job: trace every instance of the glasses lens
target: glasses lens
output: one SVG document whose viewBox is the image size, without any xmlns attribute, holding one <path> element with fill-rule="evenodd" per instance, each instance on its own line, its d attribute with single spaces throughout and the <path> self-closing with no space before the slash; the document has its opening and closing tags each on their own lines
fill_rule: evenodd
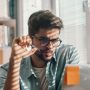
<svg viewBox="0 0 90 90">
<path fill-rule="evenodd" d="M 43 38 L 45 39 L 40 40 L 42 46 L 46 46 L 49 42 L 50 41 L 46 38 L 47 39 Z"/>
<path fill-rule="evenodd" d="M 60 45 L 61 44 L 60 39 L 57 39 L 52 41 L 53 46 L 57 46 L 56 47 Z"/>
<path fill-rule="evenodd" d="M 50 43 L 54 46 L 56 47 L 60 45 L 61 42 L 60 39 L 54 39 L 50 40 L 47 38 L 48 39 L 44 39 L 41 41 L 41 45 L 44 46 L 48 45 Z"/>
</svg>

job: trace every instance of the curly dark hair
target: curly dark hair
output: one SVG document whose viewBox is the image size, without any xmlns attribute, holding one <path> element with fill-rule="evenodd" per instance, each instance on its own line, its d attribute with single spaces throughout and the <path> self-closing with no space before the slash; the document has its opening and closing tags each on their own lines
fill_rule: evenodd
<svg viewBox="0 0 90 90">
<path fill-rule="evenodd" d="M 52 28 L 50 29 L 54 28 L 58 28 L 60 31 L 62 27 L 63 29 L 63 24 L 61 19 L 53 14 L 53 13 L 48 10 L 42 10 L 38 11 L 34 13 L 29 17 L 28 24 L 28 29 L 29 35 L 33 35 L 37 33 L 37 31 L 38 33 L 41 28 L 47 28 L 45 29 Z"/>
</svg>

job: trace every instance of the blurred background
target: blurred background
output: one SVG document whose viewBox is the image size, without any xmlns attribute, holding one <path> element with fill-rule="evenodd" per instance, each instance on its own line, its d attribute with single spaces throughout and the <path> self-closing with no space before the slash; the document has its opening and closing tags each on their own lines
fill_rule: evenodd
<svg viewBox="0 0 90 90">
<path fill-rule="evenodd" d="M 34 12 L 42 9 L 47 10 L 47 9 L 51 11 L 63 20 L 64 24 L 64 28 L 62 31 L 61 36 L 60 36 L 63 42 L 63 43 L 67 44 L 71 44 L 75 46 L 78 50 L 80 58 L 80 63 L 83 64 L 89 64 L 90 62 L 90 54 L 89 56 L 90 50 L 90 41 L 89 43 L 90 33 L 90 0 L 0 0 L 0 64 L 2 64 L 8 62 L 9 60 L 11 49 L 11 44 L 14 37 L 23 36 L 21 35 L 26 35 L 28 34 L 28 30 L 27 23 L 29 16 Z"/>
</svg>

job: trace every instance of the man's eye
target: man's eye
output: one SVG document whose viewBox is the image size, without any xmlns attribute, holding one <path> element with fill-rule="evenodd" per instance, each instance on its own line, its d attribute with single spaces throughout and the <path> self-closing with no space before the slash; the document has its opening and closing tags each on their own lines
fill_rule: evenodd
<svg viewBox="0 0 90 90">
<path fill-rule="evenodd" d="M 37 38 L 41 41 L 47 41 L 48 39 L 44 37 Z"/>
<path fill-rule="evenodd" d="M 42 42 L 43 41 L 48 41 L 45 39 L 39 38 L 38 40 Z"/>
<path fill-rule="evenodd" d="M 39 41 L 40 39 L 40 41 L 44 39 L 40 38 L 38 38 Z"/>
</svg>

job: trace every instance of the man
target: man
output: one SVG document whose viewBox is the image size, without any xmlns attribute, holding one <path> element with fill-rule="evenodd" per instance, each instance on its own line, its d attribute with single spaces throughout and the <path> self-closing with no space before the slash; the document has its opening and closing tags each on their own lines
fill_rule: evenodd
<svg viewBox="0 0 90 90">
<path fill-rule="evenodd" d="M 0 69 L 0 90 L 2 90 L 4 86 L 4 90 L 61 90 L 61 88 L 63 80 L 64 71 L 66 64 L 78 64 L 79 60 L 78 59 L 78 55 L 76 50 L 73 46 L 69 45 L 65 45 L 61 43 L 60 36 L 61 29 L 63 28 L 63 24 L 61 19 L 50 12 L 51 11 L 46 10 L 43 10 L 36 12 L 31 15 L 28 22 L 28 26 L 29 36 L 23 36 L 15 39 L 12 45 L 12 51 L 9 64 L 7 64 L 3 65 Z M 28 50 L 29 45 L 30 46 L 33 48 L 30 50 Z"/>
</svg>

